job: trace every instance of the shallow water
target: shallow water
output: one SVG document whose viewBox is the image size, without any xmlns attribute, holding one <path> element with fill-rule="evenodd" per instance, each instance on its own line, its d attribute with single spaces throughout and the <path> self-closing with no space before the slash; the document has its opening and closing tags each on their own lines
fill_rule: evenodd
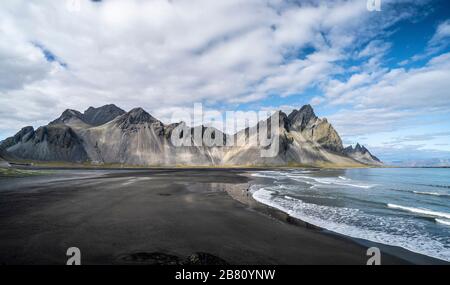
<svg viewBox="0 0 450 285">
<path fill-rule="evenodd" d="M 251 189 L 255 199 L 263 203 L 277 208 L 307 222 L 347 236 L 369 240 L 390 245 L 399 246 L 412 251 L 448 261 L 450 261 L 450 169 L 431 169 L 419 168 L 383 169 L 372 169 L 320 170 L 290 170 L 253 172 L 254 178 L 261 177 Z"/>
</svg>

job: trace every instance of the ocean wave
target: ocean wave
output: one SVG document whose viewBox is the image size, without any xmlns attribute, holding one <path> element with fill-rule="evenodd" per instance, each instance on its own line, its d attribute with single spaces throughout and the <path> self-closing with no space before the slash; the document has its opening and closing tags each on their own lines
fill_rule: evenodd
<svg viewBox="0 0 450 285">
<path fill-rule="evenodd" d="M 273 175 L 269 175 L 260 173 L 252 173 L 251 176 L 256 177 L 269 178 L 273 178 L 273 179 L 277 178 L 277 177 Z"/>
<path fill-rule="evenodd" d="M 269 171 L 262 171 L 260 172 L 256 172 L 251 174 L 251 176 L 256 177 L 269 178 L 277 180 L 281 180 L 290 178 L 291 176 L 296 177 L 289 173 L 293 173 L 295 172 L 289 172 Z M 298 174 L 302 174 L 311 173 L 308 171 L 296 171 L 295 173 Z"/>
<path fill-rule="evenodd" d="M 298 201 L 300 200 L 293 197 L 286 195 L 285 194 L 284 198 L 290 200 L 294 201 Z"/>
<path fill-rule="evenodd" d="M 450 226 L 450 220 L 437 219 L 437 217 L 435 220 L 437 223 L 445 225 Z"/>
<path fill-rule="evenodd" d="M 271 191 L 264 187 L 259 187 L 253 194 L 254 199 L 262 203 L 280 210 L 292 216 L 319 227 L 341 234 L 356 238 L 366 239 L 375 242 L 402 247 L 411 251 L 448 261 L 450 261 L 450 249 L 441 241 L 434 236 L 430 236 L 423 232 L 421 224 L 415 221 L 399 217 L 381 217 L 368 214 L 358 209 L 342 207 L 319 205 L 311 203 L 307 203 L 286 195 L 279 196 L 277 192 Z"/>
<path fill-rule="evenodd" d="M 375 184 L 367 184 L 352 180 L 347 178 L 348 179 L 344 179 L 338 178 L 339 179 L 329 177 L 323 178 L 314 177 L 308 176 L 299 176 L 300 178 L 305 179 L 309 179 L 314 181 L 320 184 L 315 184 L 314 186 L 332 185 L 345 186 L 353 187 L 358 188 L 368 189 L 372 188 L 376 186 Z M 301 181 L 304 182 L 306 181 Z"/>
<path fill-rule="evenodd" d="M 387 205 L 389 208 L 402 210 L 410 212 L 424 215 L 429 216 L 437 217 L 441 217 L 445 218 L 450 219 L 450 213 L 441 212 L 418 208 L 402 206 L 400 205 L 392 204 L 388 203 Z"/>
<path fill-rule="evenodd" d="M 446 188 L 450 189 L 450 185 L 446 185 L 434 184 L 419 184 L 419 185 L 432 187 L 439 188 Z"/>
<path fill-rule="evenodd" d="M 413 193 L 423 195 L 435 196 L 446 197 L 450 197 L 450 194 L 434 192 L 415 191 L 412 191 Z"/>
<path fill-rule="evenodd" d="M 369 189 L 377 185 L 374 184 L 367 184 L 347 178 L 343 176 L 336 177 L 322 177 L 306 176 L 310 171 L 283 172 L 273 171 L 267 171 L 265 172 L 259 172 L 251 174 L 252 176 L 257 177 L 267 178 L 274 179 L 278 181 L 281 180 L 290 179 L 299 182 L 308 184 L 315 188 L 320 187 L 326 185 L 333 185 L 353 187 L 358 188 L 365 189 Z"/>
</svg>

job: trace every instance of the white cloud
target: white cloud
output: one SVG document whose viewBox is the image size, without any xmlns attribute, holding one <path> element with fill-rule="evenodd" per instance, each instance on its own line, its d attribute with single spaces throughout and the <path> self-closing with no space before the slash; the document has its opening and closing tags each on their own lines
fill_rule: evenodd
<svg viewBox="0 0 450 285">
<path fill-rule="evenodd" d="M 354 55 L 353 50 L 366 46 L 360 56 L 369 56 L 383 51 L 386 46 L 379 42 L 365 45 L 386 27 L 406 16 L 387 9 L 380 18 L 365 9 L 365 1 L 356 0 L 316 1 L 301 2 L 276 0 L 230 0 L 216 1 L 204 0 L 174 1 L 112 0 L 97 2 L 83 0 L 80 12 L 69 11 L 64 1 L 39 0 L 31 1 L 17 1 L 7 0 L 2 2 L 0 14 L 0 111 L 2 122 L 8 122 L 8 127 L 0 126 L 0 132 L 7 133 L 26 124 L 38 125 L 51 120 L 66 108 L 85 110 L 88 106 L 114 103 L 126 109 L 140 105 L 152 113 L 163 116 L 164 110 L 191 107 L 193 102 L 221 103 L 254 102 L 274 93 L 283 96 L 300 93 L 309 87 L 324 84 L 333 75 L 342 71 L 339 62 Z M 67 65 L 66 69 L 56 62 L 47 62 L 42 51 L 32 43 L 39 43 Z"/>
<path fill-rule="evenodd" d="M 430 47 L 431 46 L 442 45 L 444 41 L 446 44 L 450 38 L 450 20 L 445 20 L 447 21 L 442 22 L 437 28 L 435 33 L 429 42 Z"/>
<path fill-rule="evenodd" d="M 366 45 L 366 47 L 357 54 L 358 58 L 362 58 L 375 56 L 384 55 L 386 51 L 390 48 L 391 44 L 384 42 L 380 40 L 373 40 Z"/>
<path fill-rule="evenodd" d="M 415 68 L 407 70 L 402 68 L 389 70 L 383 73 L 373 74 L 364 73 L 353 75 L 350 79 L 345 82 L 339 82 L 331 81 L 331 86 L 327 87 L 330 91 L 326 93 L 330 99 L 329 104 L 351 104 L 360 108 L 372 108 L 389 106 L 390 108 L 401 109 L 418 108 L 416 109 L 443 108 L 448 108 L 450 105 L 448 90 L 450 90 L 450 52 L 434 58 L 425 66 L 420 68 Z M 336 93 L 335 87 L 338 89 Z"/>
<path fill-rule="evenodd" d="M 403 124 L 405 120 L 410 120 L 419 114 L 415 112 L 407 111 L 398 111 L 387 108 L 370 108 L 366 109 L 344 109 L 334 114 L 329 116 L 329 121 L 333 123 L 339 134 L 344 138 L 359 136 L 380 132 L 387 132 L 396 130 Z"/>
<path fill-rule="evenodd" d="M 450 107 L 449 95 L 450 85 L 450 53 L 445 53 L 431 59 L 424 67 L 408 69 L 391 69 L 381 68 L 371 73 L 362 72 L 353 74 L 347 81 L 330 80 L 324 87 L 325 96 L 314 98 L 312 102 L 326 104 L 343 109 L 329 117 L 343 137 L 371 134 L 378 132 L 386 132 L 398 130 L 405 126 L 412 126 L 420 123 L 420 116 L 436 116 L 448 114 Z M 445 125 L 448 122 L 440 122 Z"/>
</svg>

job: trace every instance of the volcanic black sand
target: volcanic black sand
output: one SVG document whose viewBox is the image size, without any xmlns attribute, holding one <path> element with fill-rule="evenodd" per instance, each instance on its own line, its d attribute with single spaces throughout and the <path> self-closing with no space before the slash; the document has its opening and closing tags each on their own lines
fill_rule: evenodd
<svg viewBox="0 0 450 285">
<path fill-rule="evenodd" d="M 152 170 L 53 170 L 53 174 L 18 178 L 0 178 L 0 264 L 66 264 L 66 250 L 70 247 L 78 247 L 81 251 L 81 264 L 314 264 L 365 264 L 368 258 L 366 254 L 367 247 L 350 239 L 307 227 L 279 212 L 255 202 L 247 191 L 251 179 L 246 170 L 166 169 Z M 409 253 L 409 260 L 382 252 L 381 264 L 403 264 L 411 262 L 432 263 L 439 261 Z"/>
</svg>

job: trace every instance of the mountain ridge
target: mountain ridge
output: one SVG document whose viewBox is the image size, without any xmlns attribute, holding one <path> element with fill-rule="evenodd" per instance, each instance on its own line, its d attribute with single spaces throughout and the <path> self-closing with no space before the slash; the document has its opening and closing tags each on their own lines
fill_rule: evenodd
<svg viewBox="0 0 450 285">
<path fill-rule="evenodd" d="M 49 125 L 64 124 L 75 126 L 79 126 L 86 127 L 85 125 L 94 126 L 98 126 L 106 123 L 121 115 L 125 114 L 125 111 L 113 104 L 110 104 L 95 108 L 91 106 L 82 113 L 76 110 L 71 109 L 67 109 L 62 113 L 60 117 L 49 123 Z"/>
<path fill-rule="evenodd" d="M 347 147 L 343 150 L 345 154 L 362 163 L 369 163 L 377 165 L 381 165 L 383 163 L 376 156 L 372 155 L 368 149 L 364 146 L 357 143 L 353 149 L 353 146 L 351 145 Z"/>
<path fill-rule="evenodd" d="M 239 131 L 232 135 L 223 133 L 219 130 L 202 126 L 190 127 L 183 123 L 164 124 L 143 109 L 138 107 L 126 112 L 114 105 L 110 104 L 98 108 L 90 107 L 84 113 L 74 110 L 65 110 L 59 118 L 35 130 L 31 127 L 22 128 L 15 136 L 8 138 L 0 143 L 0 148 L 5 155 L 17 160 L 56 161 L 81 163 L 156 166 L 198 165 L 211 166 L 241 166 L 245 165 L 258 166 L 306 165 L 317 166 L 350 166 L 381 165 L 381 162 L 366 149 L 359 146 L 358 151 L 352 151 L 348 148 L 344 148 L 340 136 L 327 120 L 317 117 L 311 105 L 305 105 L 287 115 L 280 110 L 267 119 L 260 121 L 255 125 Z M 270 147 L 258 144 L 257 131 L 266 124 L 270 131 L 272 119 L 277 115 L 279 122 L 278 132 L 269 138 L 271 144 L 277 144 L 278 152 L 272 156 L 260 155 Z M 193 145 L 175 146 L 170 139 L 174 131 L 191 135 L 186 142 L 193 142 Z M 214 142 L 210 145 L 203 145 L 206 136 Z M 199 127 L 200 138 L 194 137 Z M 221 142 L 232 143 L 222 146 Z"/>
</svg>

